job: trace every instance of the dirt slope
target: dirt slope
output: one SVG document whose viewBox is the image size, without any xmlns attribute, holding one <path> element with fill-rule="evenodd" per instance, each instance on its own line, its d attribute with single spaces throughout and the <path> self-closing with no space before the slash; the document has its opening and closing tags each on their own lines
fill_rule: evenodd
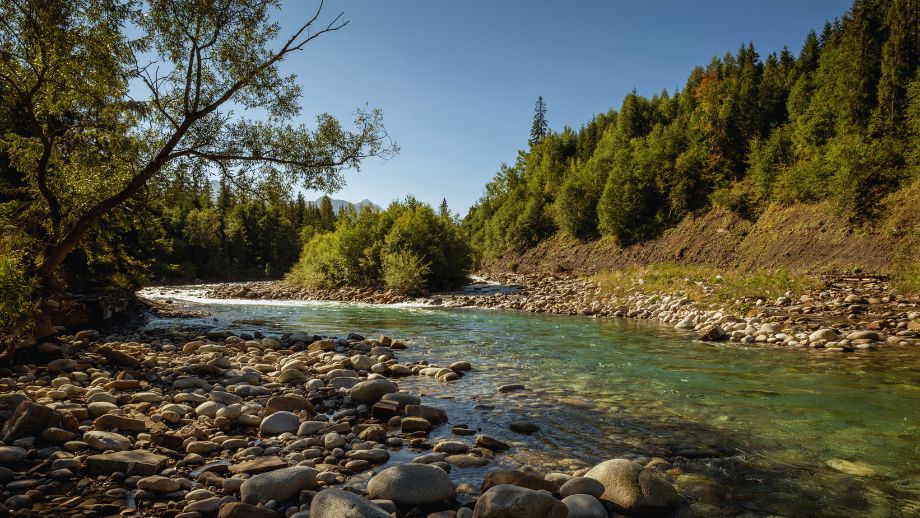
<svg viewBox="0 0 920 518">
<path fill-rule="evenodd" d="M 920 181 L 883 201 L 880 217 L 868 226 L 848 230 L 843 219 L 829 202 L 769 208 L 754 222 L 719 208 L 688 216 L 679 224 L 653 240 L 623 248 L 608 239 L 584 242 L 558 235 L 522 253 L 506 254 L 483 265 L 483 270 L 493 272 L 516 270 L 523 273 L 544 272 L 590 273 L 627 266 L 661 262 L 708 265 L 746 270 L 784 268 L 794 273 L 840 273 L 859 268 L 865 273 L 890 274 L 895 261 L 911 255 L 920 259 Z"/>
</svg>

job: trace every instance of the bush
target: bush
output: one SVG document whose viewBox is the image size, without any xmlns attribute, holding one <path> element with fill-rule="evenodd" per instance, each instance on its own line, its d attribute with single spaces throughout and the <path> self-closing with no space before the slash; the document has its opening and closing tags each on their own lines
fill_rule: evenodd
<svg viewBox="0 0 920 518">
<path fill-rule="evenodd" d="M 289 282 L 303 286 L 313 288 L 330 287 L 339 284 L 343 267 L 338 245 L 339 241 L 334 233 L 327 232 L 314 235 L 304 246 L 298 261 L 286 277 Z"/>
<path fill-rule="evenodd" d="M 387 253 L 383 259 L 383 273 L 384 285 L 388 288 L 407 294 L 416 294 L 424 290 L 427 284 L 431 269 L 430 263 L 426 263 L 416 254 L 410 251 L 402 251 Z"/>
<path fill-rule="evenodd" d="M 26 330 L 26 326 L 30 317 L 37 311 L 38 303 L 36 292 L 38 285 L 37 280 L 28 276 L 23 266 L 21 256 L 13 253 L 2 253 L 0 257 L 0 300 L 0 334 L 16 336 Z"/>
<path fill-rule="evenodd" d="M 595 236 L 597 232 L 597 204 L 599 200 L 599 193 L 592 186 L 588 180 L 583 174 L 579 173 L 568 178 L 562 185 L 556 201 L 555 221 L 559 228 L 571 236 L 577 238 L 590 238 Z"/>
</svg>

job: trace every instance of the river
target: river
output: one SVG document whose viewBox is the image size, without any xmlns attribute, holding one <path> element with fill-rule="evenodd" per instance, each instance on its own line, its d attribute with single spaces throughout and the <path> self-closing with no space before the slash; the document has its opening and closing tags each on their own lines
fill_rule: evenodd
<svg viewBox="0 0 920 518">
<path fill-rule="evenodd" d="M 218 300 L 203 298 L 201 288 L 150 288 L 141 293 L 146 297 L 172 300 L 177 307 L 209 311 L 211 317 L 194 319 L 154 319 L 148 326 L 197 325 L 269 334 L 291 332 L 344 336 L 352 331 L 366 336 L 387 335 L 406 342 L 410 349 L 398 352 L 401 361 L 425 359 L 443 366 L 457 360 L 470 360 L 475 370 L 457 382 L 444 384 L 425 377 L 401 378 L 399 385 L 446 409 L 452 424 L 464 423 L 516 446 L 496 464 L 509 466 L 532 465 L 543 471 L 568 471 L 614 457 L 665 457 L 686 473 L 676 479 L 688 515 L 883 516 L 920 516 L 920 350 L 897 347 L 843 354 L 692 342 L 672 329 L 644 321 L 549 315 L 489 310 L 445 309 L 407 305 L 387 306 L 333 302 Z M 517 417 L 539 422 L 543 430 L 532 436 L 516 435 L 506 425 Z M 465 470 L 460 478 L 476 485 L 493 465 L 479 470 Z M 498 394 L 497 387 L 513 383 L 524 384 L 524 391 Z"/>
</svg>

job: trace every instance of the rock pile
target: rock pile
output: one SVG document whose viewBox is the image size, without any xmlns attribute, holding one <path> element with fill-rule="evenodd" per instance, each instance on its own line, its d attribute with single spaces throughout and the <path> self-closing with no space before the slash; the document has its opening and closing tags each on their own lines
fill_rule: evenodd
<svg viewBox="0 0 920 518">
<path fill-rule="evenodd" d="M 665 477 L 631 460 L 609 461 L 573 474 L 491 473 L 479 493 L 466 485 L 460 491 L 451 480 L 451 470 L 488 465 L 510 445 L 457 425 L 451 438 L 431 443 L 429 432 L 448 423 L 447 412 L 399 389 L 398 379 L 407 376 L 429 376 L 445 381 L 457 380 L 474 368 L 464 360 L 443 368 L 426 362 L 400 363 L 395 353 L 406 346 L 385 336 L 374 340 L 351 334 L 345 339 L 300 335 L 255 338 L 216 330 L 205 335 L 173 330 L 158 334 L 100 338 L 97 333 L 83 333 L 40 346 L 47 362 L 0 369 L 0 515 L 96 516 L 114 514 L 184 518 L 308 518 L 411 516 L 455 517 L 610 516 L 614 513 L 669 516 L 677 507 L 676 493 Z M 392 462 L 391 453 L 405 448 L 418 453 L 411 461 Z"/>
</svg>

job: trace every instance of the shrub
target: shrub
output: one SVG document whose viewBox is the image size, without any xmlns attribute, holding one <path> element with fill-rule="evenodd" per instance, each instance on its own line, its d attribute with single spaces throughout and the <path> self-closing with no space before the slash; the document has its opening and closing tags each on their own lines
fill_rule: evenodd
<svg viewBox="0 0 920 518">
<path fill-rule="evenodd" d="M 334 233 L 328 232 L 314 235 L 303 247 L 299 260 L 287 275 L 287 280 L 295 284 L 312 288 L 327 287 L 333 286 L 341 282 L 343 267 L 338 245 L 338 239 Z"/>
<path fill-rule="evenodd" d="M 428 283 L 428 277 L 431 272 L 430 263 L 426 263 L 416 254 L 410 251 L 400 251 L 386 254 L 383 259 L 383 274 L 384 284 L 387 288 L 408 294 L 416 294 L 424 290 Z"/>
</svg>

